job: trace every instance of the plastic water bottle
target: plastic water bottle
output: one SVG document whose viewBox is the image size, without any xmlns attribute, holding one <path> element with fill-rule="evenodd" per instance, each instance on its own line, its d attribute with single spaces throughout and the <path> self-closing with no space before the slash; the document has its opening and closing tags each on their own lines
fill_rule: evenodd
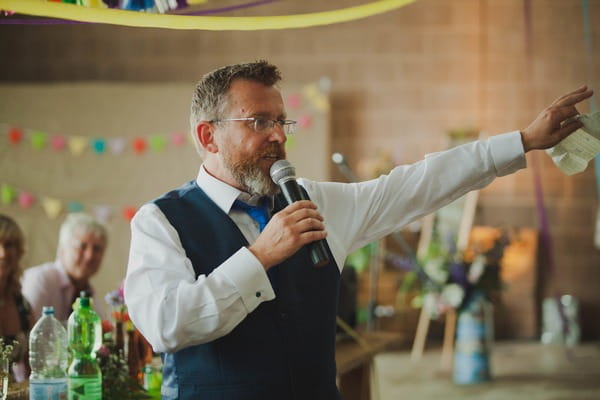
<svg viewBox="0 0 600 400">
<path fill-rule="evenodd" d="M 100 400 L 102 396 L 102 374 L 96 358 L 96 353 L 102 343 L 102 332 L 100 318 L 90 306 L 90 300 L 83 291 L 77 305 L 68 320 L 68 341 L 72 359 L 68 372 L 68 400 Z"/>
<path fill-rule="evenodd" d="M 65 400 L 67 396 L 67 378 L 66 371 L 68 362 L 67 341 L 67 333 L 64 327 L 54 316 L 54 307 L 43 307 L 43 315 L 32 328 L 29 338 L 29 360 L 31 368 L 30 383 L 30 400 Z"/>
</svg>

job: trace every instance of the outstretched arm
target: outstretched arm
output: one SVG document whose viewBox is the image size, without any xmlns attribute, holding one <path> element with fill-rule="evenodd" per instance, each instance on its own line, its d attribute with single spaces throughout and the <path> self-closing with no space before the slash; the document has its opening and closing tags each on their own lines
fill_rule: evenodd
<svg viewBox="0 0 600 400">
<path fill-rule="evenodd" d="M 556 99 L 551 105 L 544 109 L 528 127 L 520 132 L 525 152 L 535 149 L 545 149 L 554 146 L 570 134 L 582 126 L 581 122 L 574 119 L 569 119 L 579 114 L 574 105 L 594 95 L 593 91 L 587 89 L 586 85 L 581 87 Z"/>
</svg>

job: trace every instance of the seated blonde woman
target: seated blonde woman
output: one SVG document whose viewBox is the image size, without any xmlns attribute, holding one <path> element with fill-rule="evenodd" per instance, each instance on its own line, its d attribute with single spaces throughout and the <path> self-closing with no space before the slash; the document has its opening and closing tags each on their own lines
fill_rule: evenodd
<svg viewBox="0 0 600 400">
<path fill-rule="evenodd" d="M 0 335 L 6 344 L 13 344 L 14 348 L 12 355 L 13 369 L 13 378 L 18 382 L 27 378 L 29 374 L 28 353 L 28 334 L 33 325 L 33 319 L 30 306 L 21 293 L 21 286 L 20 282 L 21 270 L 20 262 L 24 253 L 24 237 L 20 228 L 13 219 L 5 215 L 0 214 Z"/>
</svg>

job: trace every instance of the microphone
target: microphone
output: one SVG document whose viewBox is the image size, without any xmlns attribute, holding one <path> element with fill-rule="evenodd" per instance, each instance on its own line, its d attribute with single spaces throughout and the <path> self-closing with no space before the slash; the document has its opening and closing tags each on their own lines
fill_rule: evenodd
<svg viewBox="0 0 600 400">
<path fill-rule="evenodd" d="M 288 160 L 277 160 L 271 167 L 270 172 L 271 178 L 280 188 L 288 205 L 301 200 L 310 200 L 306 194 L 301 190 L 296 180 L 295 169 Z M 309 250 L 311 261 L 315 267 L 321 267 L 327 264 L 329 260 L 325 246 L 324 240 L 318 240 L 307 245 Z"/>
<path fill-rule="evenodd" d="M 333 153 L 331 157 L 334 164 L 335 164 L 339 167 L 340 171 L 349 182 L 357 182 L 357 179 L 348 165 L 343 154 L 337 152 Z"/>
</svg>

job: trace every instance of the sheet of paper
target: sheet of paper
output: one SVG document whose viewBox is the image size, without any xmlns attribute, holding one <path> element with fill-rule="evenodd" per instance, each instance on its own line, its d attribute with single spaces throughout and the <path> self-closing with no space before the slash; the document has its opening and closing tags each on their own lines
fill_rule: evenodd
<svg viewBox="0 0 600 400">
<path fill-rule="evenodd" d="M 546 150 L 547 153 L 562 172 L 568 175 L 572 175 L 581 172 L 585 170 L 590 160 L 600 153 L 600 111 L 595 113 L 579 115 L 575 117 L 583 123 L 583 127 L 574 132 L 555 146 Z"/>
</svg>

